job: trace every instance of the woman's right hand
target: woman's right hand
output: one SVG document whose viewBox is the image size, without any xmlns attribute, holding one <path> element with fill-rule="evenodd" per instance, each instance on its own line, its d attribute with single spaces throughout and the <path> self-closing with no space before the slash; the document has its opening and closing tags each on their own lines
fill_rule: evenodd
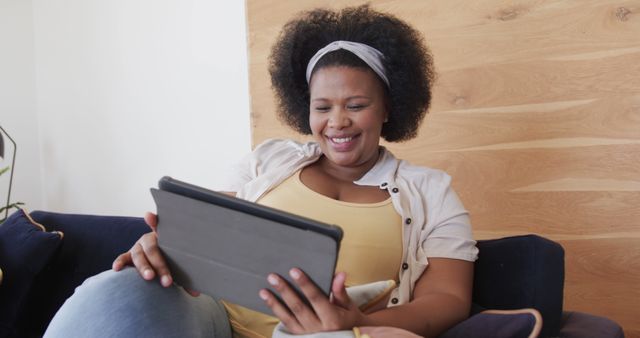
<svg viewBox="0 0 640 338">
<path fill-rule="evenodd" d="M 154 213 L 147 212 L 144 217 L 145 222 L 152 230 L 152 232 L 144 234 L 133 246 L 129 251 L 118 256 L 114 261 L 112 267 L 114 271 L 119 271 L 126 266 L 134 265 L 144 280 L 152 280 L 158 275 L 160 282 L 163 287 L 168 287 L 173 284 L 173 280 L 165 260 L 158 246 L 157 233 L 156 234 L 157 224 L 157 217 Z M 185 290 L 193 296 L 199 296 L 198 292 L 186 289 Z"/>
<path fill-rule="evenodd" d="M 144 234 L 133 246 L 129 251 L 118 256 L 113 263 L 112 270 L 119 271 L 126 266 L 134 265 L 144 280 L 151 280 L 158 276 L 162 286 L 167 287 L 171 286 L 173 281 L 169 270 L 157 244 L 157 217 L 154 213 L 147 212 L 144 217 L 145 222 L 152 230 L 152 232 Z"/>
<path fill-rule="evenodd" d="M 143 235 L 128 251 L 117 257 L 113 263 L 113 270 L 118 271 L 122 270 L 125 266 L 134 265 L 144 280 L 153 280 L 157 274 L 160 278 L 160 284 L 165 287 L 169 287 L 173 283 L 173 279 L 162 254 L 158 246 L 158 237 L 156 233 L 156 229 L 158 225 L 158 218 L 154 213 L 147 212 L 144 216 L 144 220 L 152 231 Z"/>
</svg>

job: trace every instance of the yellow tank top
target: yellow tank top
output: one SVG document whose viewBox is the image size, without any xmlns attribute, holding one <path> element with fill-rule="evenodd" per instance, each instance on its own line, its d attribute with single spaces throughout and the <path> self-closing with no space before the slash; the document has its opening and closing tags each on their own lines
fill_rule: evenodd
<svg viewBox="0 0 640 338">
<path fill-rule="evenodd" d="M 345 271 L 347 275 L 347 286 L 356 285 L 385 280 L 397 280 L 402 257 L 402 232 L 401 217 L 395 210 L 390 199 L 376 203 L 354 203 L 338 201 L 318 193 L 305 186 L 300 179 L 300 172 L 297 172 L 261 198 L 258 203 L 330 224 L 336 224 L 342 228 L 343 234 L 336 271 Z M 229 316 L 234 335 L 234 337 L 270 337 L 274 327 L 278 322 L 277 318 L 253 311 L 237 305 L 223 302 Z"/>
</svg>

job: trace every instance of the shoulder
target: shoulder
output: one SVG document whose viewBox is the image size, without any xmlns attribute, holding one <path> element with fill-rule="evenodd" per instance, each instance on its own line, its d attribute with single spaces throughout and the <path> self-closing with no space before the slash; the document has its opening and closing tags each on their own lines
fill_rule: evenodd
<svg viewBox="0 0 640 338">
<path fill-rule="evenodd" d="M 409 182 L 412 185 L 419 185 L 417 186 L 428 185 L 432 187 L 435 186 L 433 185 L 446 187 L 450 185 L 451 181 L 451 176 L 443 170 L 413 164 L 405 160 L 399 160 L 398 163 L 397 176 L 402 179 Z"/>
<path fill-rule="evenodd" d="M 246 155 L 234 166 L 228 170 L 226 184 L 218 189 L 224 191 L 234 191 L 244 198 L 248 196 L 254 196 L 245 191 L 248 184 L 262 176 L 262 183 L 269 182 L 282 173 L 290 172 L 302 164 L 317 158 L 319 151 L 319 146 L 314 143 L 300 143 L 293 140 L 283 139 L 268 139 L 256 146 L 254 150 Z"/>
<path fill-rule="evenodd" d="M 268 139 L 257 145 L 253 152 L 254 155 L 266 155 L 268 156 L 280 154 L 282 155 L 287 154 L 314 154 L 319 148 L 317 144 L 312 142 L 302 143 L 289 139 Z"/>
<path fill-rule="evenodd" d="M 321 152 L 320 147 L 314 142 L 302 143 L 289 139 L 268 139 L 257 146 L 249 156 L 249 165 L 254 168 L 259 173 L 274 169 L 296 165 L 307 160 L 317 158 Z"/>
<path fill-rule="evenodd" d="M 358 182 L 374 185 L 378 184 L 379 179 L 385 181 L 388 179 L 394 180 L 398 183 L 423 191 L 428 190 L 434 190 L 435 186 L 444 187 L 449 187 L 452 178 L 445 172 L 441 170 L 413 164 L 409 161 L 396 158 L 388 149 L 383 148 L 384 151 L 381 158 L 374 168 Z"/>
<path fill-rule="evenodd" d="M 440 209 L 444 207 L 449 208 L 457 209 L 462 206 L 457 197 L 457 195 L 452 187 L 452 177 L 443 170 L 412 164 L 406 161 L 400 161 L 397 172 L 396 181 L 402 181 L 407 186 L 411 198 L 422 200 L 427 210 Z"/>
</svg>

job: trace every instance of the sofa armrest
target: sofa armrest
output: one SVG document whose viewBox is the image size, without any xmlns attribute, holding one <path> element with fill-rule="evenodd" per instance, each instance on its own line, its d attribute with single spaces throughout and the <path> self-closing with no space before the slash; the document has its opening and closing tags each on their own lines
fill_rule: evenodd
<svg viewBox="0 0 640 338">
<path fill-rule="evenodd" d="M 105 270 L 110 269 L 113 261 L 118 255 L 129 250 L 134 243 L 145 233 L 151 231 L 142 218 L 136 217 L 106 216 L 68 214 L 34 211 L 30 215 L 37 222 L 45 226 L 48 231 L 61 231 L 64 235 L 63 244 L 56 258 L 58 263 L 65 262 L 71 269 L 65 272 L 70 273 L 82 281 L 88 277 Z"/>
<path fill-rule="evenodd" d="M 541 313 L 543 320 L 542 337 L 556 335 L 559 331 L 562 319 L 564 275 L 564 250 L 559 244 L 536 235 L 525 235 L 498 239 L 478 241 L 479 257 L 475 264 L 473 302 L 481 308 L 490 309 L 503 309 L 508 310 L 526 308 L 535 308 Z"/>
<path fill-rule="evenodd" d="M 68 297 L 72 295 L 76 287 L 89 277 L 111 268 L 113 260 L 120 254 L 127 251 L 142 235 L 150 230 L 142 218 L 51 213 L 52 212 L 34 211 L 30 215 L 37 222 L 45 226 L 48 231 L 60 231 L 65 235 L 57 252 L 43 272 L 38 275 L 26 303 L 26 312 L 22 316 L 23 327 L 35 335 L 42 335 L 52 317 Z"/>
<path fill-rule="evenodd" d="M 623 329 L 619 324 L 608 318 L 580 312 L 565 311 L 563 314 L 562 323 L 562 327 L 558 336 L 566 338 L 623 338 L 625 337 Z"/>
</svg>

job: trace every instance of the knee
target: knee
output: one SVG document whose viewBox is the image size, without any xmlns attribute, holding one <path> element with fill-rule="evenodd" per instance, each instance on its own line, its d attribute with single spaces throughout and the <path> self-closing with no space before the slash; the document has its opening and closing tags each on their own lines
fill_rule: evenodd
<svg viewBox="0 0 640 338">
<path fill-rule="evenodd" d="M 82 298 L 89 297 L 92 299 L 100 299 L 102 295 L 111 295 L 111 297 L 125 290 L 130 291 L 135 288 L 140 288 L 140 286 L 146 282 L 137 272 L 137 270 L 133 268 L 127 268 L 117 272 L 113 270 L 108 270 L 86 279 L 81 285 L 77 287 L 71 298 Z"/>
<path fill-rule="evenodd" d="M 103 272 L 87 279 L 62 306 L 51 322 L 46 337 L 72 337 L 95 336 L 99 331 L 100 335 L 106 337 L 129 336 L 139 336 L 138 331 L 141 327 L 154 326 L 154 317 L 168 317 L 161 312 L 170 310 L 173 304 L 180 304 L 180 299 L 185 298 L 184 291 L 176 287 L 163 288 L 157 280 L 149 281 L 144 280 L 134 268 L 128 268 L 118 272 L 111 270 Z M 147 326 L 143 322 L 148 316 L 150 321 Z"/>
<path fill-rule="evenodd" d="M 94 328 L 107 332 L 113 333 L 105 321 L 99 321 L 108 314 L 116 320 L 126 320 L 126 313 L 122 313 L 120 318 L 116 315 L 120 312 L 117 308 L 126 300 L 125 293 L 131 291 L 140 280 L 144 281 L 137 273 L 136 269 L 125 269 L 117 273 L 112 270 L 106 271 L 85 280 L 65 302 L 51 321 L 46 333 L 45 337 L 75 337 L 90 336 Z"/>
<path fill-rule="evenodd" d="M 139 283 L 145 280 L 140 276 L 135 268 L 126 268 L 120 271 L 108 270 L 88 278 L 76 289 L 76 292 L 80 291 L 95 289 L 99 290 L 127 288 L 133 285 L 139 284 Z"/>
<path fill-rule="evenodd" d="M 67 301 L 52 320 L 45 337 L 128 337 L 184 336 L 195 337 L 229 337 L 231 332 L 226 313 L 223 307 L 208 296 L 191 297 L 181 288 L 174 286 L 166 288 L 161 286 L 158 280 L 146 281 L 132 267 L 118 272 L 106 271 L 86 280 Z"/>
</svg>

